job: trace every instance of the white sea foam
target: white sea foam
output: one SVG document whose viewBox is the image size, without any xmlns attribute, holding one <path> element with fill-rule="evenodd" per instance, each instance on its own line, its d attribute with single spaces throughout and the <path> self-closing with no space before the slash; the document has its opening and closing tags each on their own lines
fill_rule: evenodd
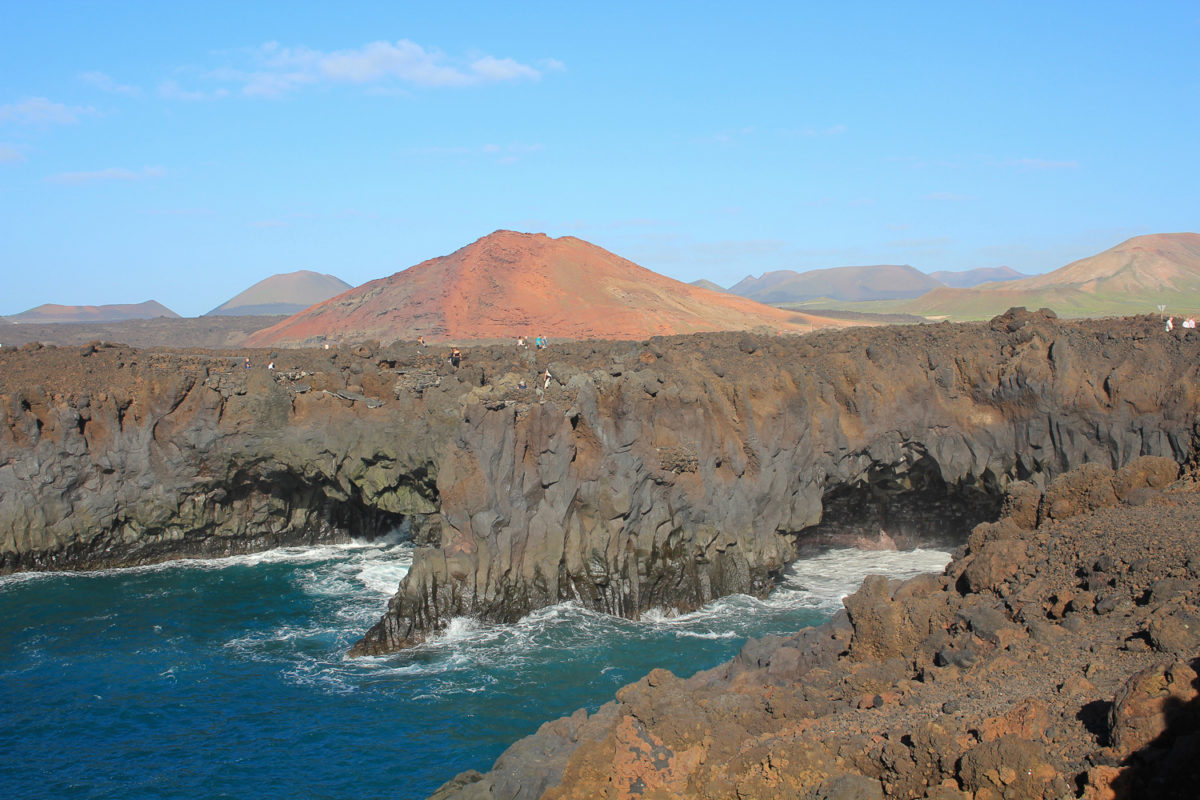
<svg viewBox="0 0 1200 800">
<path fill-rule="evenodd" d="M 338 694 L 364 687 L 363 681 L 406 684 L 417 680 L 422 688 L 412 700 L 439 700 L 488 690 L 498 669 L 536 674 L 546 659 L 577 651 L 670 646 L 670 640 L 735 640 L 755 633 L 749 625 L 768 617 L 784 621 L 796 610 L 827 614 L 840 607 L 842 598 L 856 589 L 866 575 L 879 573 L 898 578 L 943 569 L 951 554 L 939 551 L 891 552 L 832 550 L 794 563 L 772 595 L 762 600 L 744 595 L 726 596 L 688 614 L 653 609 L 636 622 L 617 618 L 568 602 L 536 610 L 515 624 L 491 624 L 468 618 L 454 618 L 445 630 L 422 645 L 386 658 L 350 659 L 345 654 L 351 643 L 378 618 L 412 563 L 412 545 L 386 540 L 289 548 L 224 559 L 182 560 L 132 570 L 213 569 L 268 563 L 293 565 L 288 580 L 313 601 L 314 613 L 302 620 L 237 632 L 224 646 L 246 660 L 279 664 L 281 680 Z M 629 679 L 628 667 L 616 667 L 604 673 L 606 681 Z M 22 574 L 6 580 L 24 580 Z"/>
<path fill-rule="evenodd" d="M 568 602 L 540 609 L 511 625 L 493 625 L 456 617 L 445 631 L 399 657 L 372 659 L 371 669 L 385 675 L 434 677 L 462 673 L 479 674 L 480 669 L 499 666 L 516 667 L 547 646 L 561 652 L 606 641 L 626 642 L 635 647 L 646 637 L 663 633 L 682 639 L 728 640 L 747 636 L 746 623 L 764 615 L 778 615 L 799 609 L 827 614 L 841 607 L 841 599 L 856 590 L 867 575 L 882 574 L 899 579 L 930 571 L 941 571 L 951 556 L 947 552 L 927 550 L 888 552 L 835 549 L 798 562 L 786 573 L 779 587 L 765 601 L 741 594 L 723 597 L 687 615 L 659 609 L 649 611 L 637 622 L 619 619 Z M 450 681 L 434 692 L 439 698 L 473 689 Z"/>
<path fill-rule="evenodd" d="M 355 576 L 356 580 L 372 592 L 389 596 L 396 592 L 400 582 L 408 572 L 412 564 L 412 548 L 407 548 L 406 552 L 397 552 L 394 558 L 386 560 L 381 559 L 365 561 Z"/>
<path fill-rule="evenodd" d="M 21 572 L 0 576 L 0 589 L 30 581 L 70 578 L 102 578 L 117 575 L 143 574 L 182 569 L 207 570 L 219 570 L 264 564 L 302 564 L 322 562 L 342 558 L 349 554 L 360 553 L 369 555 L 381 552 L 408 550 L 407 562 L 401 554 L 400 559 L 405 565 L 400 575 L 404 575 L 411 564 L 411 547 L 397 541 L 393 535 L 369 541 L 353 540 L 341 543 L 281 547 L 253 553 L 211 558 L 183 558 L 146 565 L 83 571 L 41 571 Z M 393 586 L 389 593 L 396 591 Z"/>
<path fill-rule="evenodd" d="M 881 574 L 893 578 L 906 578 L 927 572 L 942 572 L 953 554 L 944 551 L 919 549 L 908 551 L 864 551 L 853 549 L 835 549 L 795 562 L 787 572 L 780 587 L 768 598 L 768 602 L 801 603 L 808 607 L 833 610 L 840 608 L 842 599 L 855 591 L 868 575 Z"/>
</svg>

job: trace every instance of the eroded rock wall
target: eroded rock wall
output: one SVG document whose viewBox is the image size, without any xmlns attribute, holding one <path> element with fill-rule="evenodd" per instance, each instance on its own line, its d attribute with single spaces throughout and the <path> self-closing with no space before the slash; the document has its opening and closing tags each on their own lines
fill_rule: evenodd
<svg viewBox="0 0 1200 800">
<path fill-rule="evenodd" d="M 911 536 L 946 519 L 963 537 L 973 524 L 998 513 L 1002 492 L 1016 480 L 1042 481 L 1087 462 L 1117 467 L 1144 453 L 1184 461 L 1192 452 L 1197 399 L 1194 339 L 1163 336 L 1152 319 L 1064 324 L 1045 314 L 1019 311 L 982 325 L 947 325 L 848 331 L 793 339 L 731 335 L 650 342 L 607 367 L 586 369 L 567 359 L 549 365 L 553 379 L 540 405 L 516 403 L 498 386 L 483 386 L 467 398 L 456 449 L 441 465 L 442 535 L 437 547 L 422 548 L 386 615 L 354 649 L 374 655 L 411 645 L 460 614 L 507 622 L 545 604 L 571 599 L 627 617 L 656 606 L 693 608 L 727 592 L 764 593 L 793 557 L 807 530 L 827 539 L 843 524 L 822 515 L 826 507 L 843 511 L 851 534 L 873 536 L 885 525 Z M 932 509 L 924 520 L 905 513 L 902 498 L 919 489 Z"/>
<path fill-rule="evenodd" d="M 436 437 L 426 416 L 403 407 L 369 409 L 365 401 L 350 401 L 324 388 L 346 385 L 335 362 L 325 358 L 324 369 L 286 374 L 265 370 L 263 361 L 247 371 L 238 357 L 144 352 L 121 347 L 48 348 L 4 354 L 5 384 L 0 396 L 0 570 L 87 568 L 141 564 L 175 557 L 227 555 L 272 547 L 386 533 L 407 517 L 437 512 L 433 451 Z"/>
<path fill-rule="evenodd" d="M 1185 461 L 1194 451 L 1199 343 L 1193 331 L 1166 336 L 1153 318 L 1064 323 L 1040 313 L 1014 312 L 988 323 L 861 329 L 799 337 L 714 334 L 624 342 L 573 342 L 540 350 L 468 346 L 457 370 L 438 352 L 409 343 L 311 351 L 250 352 L 252 369 L 241 367 L 243 353 L 186 353 L 97 346 L 0 352 L 0 569 L 83 568 L 258 549 L 275 544 L 367 534 L 410 520 L 417 546 L 413 566 L 385 615 L 355 650 L 382 654 L 414 643 L 463 614 L 504 622 L 568 598 L 610 613 L 635 616 L 651 607 L 691 608 L 729 592 L 765 593 L 806 540 L 918 541 L 921 535 L 964 536 L 973 524 L 996 515 L 1003 490 L 1019 479 L 1041 482 L 1083 463 L 1119 466 L 1144 453 Z"/>
<path fill-rule="evenodd" d="M 655 669 L 590 715 L 583 711 L 545 725 L 501 754 L 488 774 L 466 771 L 434 793 L 432 800 L 684 797 L 711 800 L 730 798 L 924 798 L 938 800 L 1001 798 L 1193 798 L 1200 773 L 1195 756 L 1200 726 L 1200 494 L 1193 475 L 1176 482 L 1179 466 L 1170 459 L 1147 457 L 1116 471 L 1092 464 L 1054 480 L 1043 493 L 1030 484 L 1015 483 L 1003 518 L 978 525 L 942 575 L 926 574 L 903 582 L 869 577 L 829 624 L 748 642 L 732 661 L 684 679 Z"/>
</svg>

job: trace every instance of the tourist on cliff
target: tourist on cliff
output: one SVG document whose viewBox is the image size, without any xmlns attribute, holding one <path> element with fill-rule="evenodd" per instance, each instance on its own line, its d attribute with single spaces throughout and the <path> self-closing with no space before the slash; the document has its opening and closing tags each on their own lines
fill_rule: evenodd
<svg viewBox="0 0 1200 800">
<path fill-rule="evenodd" d="M 454 368 L 458 368 L 460 364 L 461 358 L 461 352 L 457 347 L 453 347 L 451 352 L 450 361 Z"/>
<path fill-rule="evenodd" d="M 245 369 L 249 369 L 251 368 L 251 364 L 250 360 L 247 356 L 244 360 L 244 365 Z"/>
</svg>

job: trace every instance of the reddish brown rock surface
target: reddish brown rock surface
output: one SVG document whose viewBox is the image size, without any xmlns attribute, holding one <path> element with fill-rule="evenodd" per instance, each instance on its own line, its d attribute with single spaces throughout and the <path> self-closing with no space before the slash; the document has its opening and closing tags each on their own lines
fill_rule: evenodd
<svg viewBox="0 0 1200 800">
<path fill-rule="evenodd" d="M 1026 529 L 1009 518 L 979 526 L 942 575 L 919 576 L 904 583 L 869 578 L 831 623 L 787 637 L 749 641 L 734 661 L 684 680 L 659 669 L 621 691 L 595 714 L 550 724 L 504 753 L 489 774 L 468 773 L 435 794 L 435 798 L 612 798 L 965 798 L 973 800 L 1088 798 L 1195 798 L 1200 773 L 1200 629 L 1187 625 L 1178 649 L 1158 643 L 1151 632 L 1165 620 L 1195 614 L 1200 605 L 1200 492 L 1190 479 L 1174 482 L 1177 467 L 1162 459 L 1140 459 L 1121 475 L 1092 467 L 1065 475 L 1040 495 L 1040 506 L 1070 493 L 1109 499 L 1102 506 Z M 969 579 L 971 568 L 1001 544 L 1026 554 L 980 583 Z M 1143 491 L 1135 506 L 1117 498 L 1113 485 L 1127 485 L 1133 472 Z"/>
<path fill-rule="evenodd" d="M 297 314 L 253 336 L 250 345 L 276 345 L 328 339 L 414 339 L 420 334 L 428 340 L 514 340 L 518 336 L 544 335 L 552 339 L 634 339 L 652 336 L 726 330 L 808 331 L 821 326 L 839 327 L 851 324 L 773 308 L 746 299 L 685 284 L 659 275 L 578 238 L 498 231 L 446 256 L 432 259 L 385 278 L 375 280 Z"/>
</svg>

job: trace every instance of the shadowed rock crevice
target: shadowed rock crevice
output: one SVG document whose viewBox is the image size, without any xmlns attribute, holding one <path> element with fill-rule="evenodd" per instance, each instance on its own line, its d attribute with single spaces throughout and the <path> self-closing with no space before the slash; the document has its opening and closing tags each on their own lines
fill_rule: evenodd
<svg viewBox="0 0 1200 800">
<path fill-rule="evenodd" d="M 963 543 L 976 524 L 994 519 L 999 515 L 1004 495 L 995 476 L 987 475 L 974 481 L 948 485 L 943 478 L 936 462 L 926 454 L 901 455 L 898 464 L 873 465 L 862 478 L 852 483 L 834 486 L 822 496 L 822 522 L 795 533 L 797 548 L 800 553 L 829 546 L 856 547 L 867 549 L 910 549 L 918 547 L 936 547 L 952 549 Z"/>
<path fill-rule="evenodd" d="M 421 531 L 424 520 L 383 510 L 358 495 L 345 496 L 335 487 L 307 481 L 302 476 L 281 470 L 264 474 L 238 473 L 219 485 L 175 498 L 181 507 L 173 514 L 156 522 L 115 516 L 109 529 L 93 529 L 91 537 L 73 541 L 65 547 L 42 552 L 0 553 L 0 571 L 96 568 L 148 564 L 177 558 L 220 557 L 256 552 L 278 547 L 374 539 L 401 532 Z"/>
</svg>

